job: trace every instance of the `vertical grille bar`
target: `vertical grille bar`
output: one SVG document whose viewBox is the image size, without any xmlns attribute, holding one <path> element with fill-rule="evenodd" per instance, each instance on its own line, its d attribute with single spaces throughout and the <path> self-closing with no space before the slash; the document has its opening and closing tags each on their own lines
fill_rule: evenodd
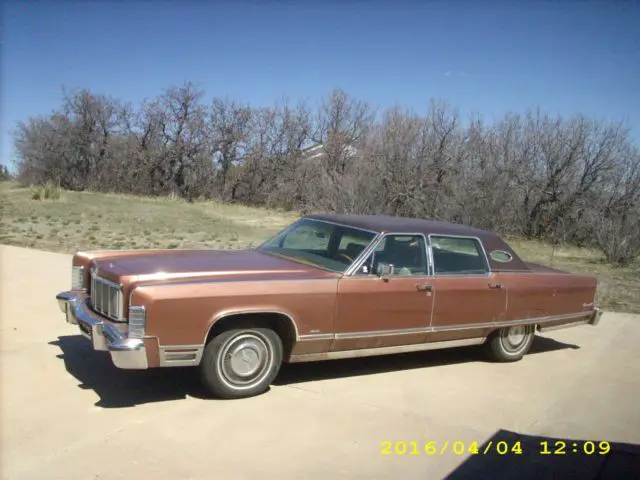
<svg viewBox="0 0 640 480">
<path fill-rule="evenodd" d="M 120 321 L 124 321 L 123 313 L 123 296 L 121 286 L 98 276 L 92 270 L 91 275 L 91 281 L 90 304 L 95 311 L 104 315 L 113 320 Z"/>
</svg>

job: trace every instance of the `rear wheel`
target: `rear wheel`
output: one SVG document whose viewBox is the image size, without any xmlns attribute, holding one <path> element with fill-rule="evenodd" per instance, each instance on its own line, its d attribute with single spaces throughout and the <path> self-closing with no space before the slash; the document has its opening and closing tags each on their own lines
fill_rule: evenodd
<svg viewBox="0 0 640 480">
<path fill-rule="evenodd" d="M 205 387 L 216 397 L 228 399 L 254 396 L 266 392 L 277 375 L 283 358 L 283 347 L 281 339 L 273 330 L 267 328 L 228 329 L 213 338 L 205 347 L 200 367 L 201 378 Z"/>
<path fill-rule="evenodd" d="M 494 360 L 502 362 L 508 362 L 520 360 L 530 349 L 535 335 L 535 325 L 517 325 L 514 326 L 502 328 L 492 333 L 485 345 L 486 350 L 490 357 Z"/>
</svg>

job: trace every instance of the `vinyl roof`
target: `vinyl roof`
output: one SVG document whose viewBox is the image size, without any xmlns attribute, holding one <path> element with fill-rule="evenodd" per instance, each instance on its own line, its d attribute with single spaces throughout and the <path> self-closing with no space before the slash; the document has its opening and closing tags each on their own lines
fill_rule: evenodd
<svg viewBox="0 0 640 480">
<path fill-rule="evenodd" d="M 400 232 L 404 233 L 445 234 L 473 236 L 484 237 L 488 235 L 494 237 L 494 233 L 463 225 L 431 220 L 414 218 L 379 215 L 332 214 L 313 214 L 305 217 L 320 220 L 324 220 L 364 229 L 380 232 Z"/>
<path fill-rule="evenodd" d="M 477 237 L 482 242 L 487 253 L 496 250 L 501 250 L 507 252 L 512 256 L 512 260 L 507 263 L 497 262 L 490 258 L 488 259 L 494 271 L 527 271 L 531 270 L 508 244 L 496 233 L 463 225 L 439 221 L 405 217 L 377 215 L 336 214 L 327 213 L 306 215 L 305 218 L 334 222 L 342 225 L 384 233 L 388 232 L 434 234 L 466 236 Z"/>
</svg>

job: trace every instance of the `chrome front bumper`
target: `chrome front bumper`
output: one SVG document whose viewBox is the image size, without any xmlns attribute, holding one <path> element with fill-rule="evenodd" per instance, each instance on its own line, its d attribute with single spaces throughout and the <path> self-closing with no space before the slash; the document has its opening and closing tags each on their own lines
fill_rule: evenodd
<svg viewBox="0 0 640 480">
<path fill-rule="evenodd" d="M 60 293 L 56 297 L 60 309 L 65 315 L 67 323 L 79 326 L 81 334 L 91 341 L 93 349 L 99 351 L 108 351 L 115 366 L 122 369 L 148 369 L 147 353 L 144 343 L 141 339 L 127 338 L 128 325 L 124 324 L 117 324 L 108 320 L 92 311 L 87 304 L 85 295 L 69 291 Z"/>
</svg>

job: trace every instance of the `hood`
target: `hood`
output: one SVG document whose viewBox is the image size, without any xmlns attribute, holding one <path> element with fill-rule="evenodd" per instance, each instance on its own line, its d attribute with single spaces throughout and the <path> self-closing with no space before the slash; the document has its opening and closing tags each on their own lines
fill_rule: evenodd
<svg viewBox="0 0 640 480">
<path fill-rule="evenodd" d="M 236 279 L 260 276 L 274 276 L 301 277 L 317 276 L 322 277 L 333 274 L 329 272 L 252 249 L 250 250 L 177 250 L 145 251 L 115 258 L 104 258 L 94 262 L 92 267 L 97 268 L 99 276 L 116 281 L 122 281 L 126 276 L 128 280 L 137 282 L 176 281 L 187 279 L 230 278 Z"/>
</svg>

